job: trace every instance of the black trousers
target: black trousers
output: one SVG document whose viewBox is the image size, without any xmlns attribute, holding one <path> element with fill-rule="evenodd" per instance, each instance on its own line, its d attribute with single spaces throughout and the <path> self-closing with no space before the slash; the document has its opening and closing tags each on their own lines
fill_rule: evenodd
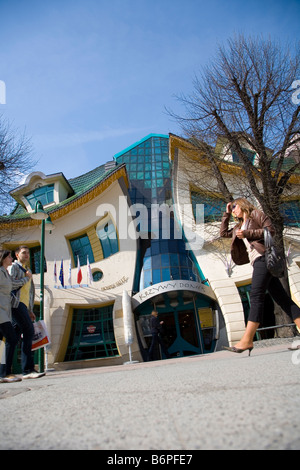
<svg viewBox="0 0 300 470">
<path fill-rule="evenodd" d="M 265 256 L 262 256 L 254 262 L 253 268 L 252 285 L 250 295 L 250 311 L 248 321 L 262 323 L 264 305 L 265 295 L 267 290 L 274 300 L 285 312 L 292 320 L 300 317 L 300 309 L 292 300 L 283 287 L 279 279 L 272 276 L 267 269 L 265 260 Z"/>
<path fill-rule="evenodd" d="M 14 328 L 18 342 L 21 338 L 21 335 L 23 335 L 22 341 L 21 352 L 21 356 L 22 374 L 28 374 L 34 370 L 34 354 L 31 350 L 32 345 L 32 341 L 34 334 L 34 329 L 32 321 L 30 318 L 26 305 L 20 302 L 18 308 L 12 308 L 12 324 Z"/>
<path fill-rule="evenodd" d="M 11 322 L 7 322 L 0 324 L 1 340 L 4 336 L 6 341 L 5 346 L 6 364 L 0 364 L 0 377 L 4 377 L 12 373 L 12 366 L 14 354 L 16 347 L 18 342 L 16 334 Z"/>
<path fill-rule="evenodd" d="M 169 358 L 171 357 L 169 353 L 168 354 L 168 350 L 163 341 L 158 333 L 153 333 L 152 335 L 152 339 L 151 344 L 149 350 L 148 356 L 148 360 L 151 361 L 153 360 L 153 355 L 155 346 L 158 342 L 160 344 L 163 351 L 166 357 Z"/>
</svg>

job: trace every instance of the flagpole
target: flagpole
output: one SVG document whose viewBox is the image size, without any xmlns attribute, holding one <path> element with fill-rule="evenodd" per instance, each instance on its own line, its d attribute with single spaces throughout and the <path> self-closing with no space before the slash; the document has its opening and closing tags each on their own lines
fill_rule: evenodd
<svg viewBox="0 0 300 470">
<path fill-rule="evenodd" d="M 87 282 L 88 286 L 91 285 L 93 280 L 91 268 L 89 260 L 89 256 L 87 254 Z"/>
<path fill-rule="evenodd" d="M 56 263 L 56 259 L 54 262 L 54 282 L 56 286 L 57 283 L 57 276 Z"/>
<path fill-rule="evenodd" d="M 71 279 L 72 281 L 71 268 L 71 258 L 69 264 L 68 278 L 68 282 L 71 287 L 72 284 Z"/>
</svg>

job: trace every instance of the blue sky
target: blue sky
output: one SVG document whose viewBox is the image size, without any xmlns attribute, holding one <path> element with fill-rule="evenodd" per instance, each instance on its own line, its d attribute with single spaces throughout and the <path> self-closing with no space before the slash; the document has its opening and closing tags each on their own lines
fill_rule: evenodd
<svg viewBox="0 0 300 470">
<path fill-rule="evenodd" d="M 63 172 L 67 178 L 75 177 L 112 159 L 114 155 L 151 133 L 167 134 L 171 132 L 180 135 L 180 129 L 165 112 L 165 107 L 181 110 L 174 95 L 191 92 L 193 78 L 214 54 L 218 43 L 225 41 L 235 33 L 262 34 L 285 42 L 299 40 L 300 1 L 252 0 L 144 0 L 0 0 L 0 78 L 6 85 L 6 103 L 0 105 L 0 114 L 31 138 L 35 158 L 39 160 L 36 169 L 47 174 Z"/>
</svg>

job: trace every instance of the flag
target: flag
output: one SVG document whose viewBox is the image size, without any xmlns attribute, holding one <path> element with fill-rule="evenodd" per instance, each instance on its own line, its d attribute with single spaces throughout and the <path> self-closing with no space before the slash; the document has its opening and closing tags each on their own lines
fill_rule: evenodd
<svg viewBox="0 0 300 470">
<path fill-rule="evenodd" d="M 71 267 L 72 269 L 71 262 L 71 258 L 69 263 L 68 278 L 68 285 L 71 285 Z"/>
<path fill-rule="evenodd" d="M 89 258 L 87 254 L 87 282 L 89 286 L 91 284 L 93 280 L 91 268 L 89 261 Z"/>
<path fill-rule="evenodd" d="M 54 281 L 56 285 L 57 283 L 57 276 L 56 263 L 56 259 L 54 262 Z"/>
<path fill-rule="evenodd" d="M 62 287 L 64 287 L 64 275 L 63 264 L 63 260 L 61 261 L 61 265 L 59 279 L 61 283 Z"/>
<path fill-rule="evenodd" d="M 82 280 L 82 274 L 80 265 L 79 256 L 77 256 L 77 284 L 80 284 Z"/>
</svg>

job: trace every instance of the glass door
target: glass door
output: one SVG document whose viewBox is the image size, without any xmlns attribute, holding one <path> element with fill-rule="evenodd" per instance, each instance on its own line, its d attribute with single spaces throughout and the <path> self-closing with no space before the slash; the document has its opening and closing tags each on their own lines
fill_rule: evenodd
<svg viewBox="0 0 300 470">
<path fill-rule="evenodd" d="M 162 337 L 172 357 L 183 357 L 202 353 L 201 341 L 198 326 L 196 322 L 195 314 L 193 309 L 188 310 L 178 311 L 176 309 L 172 312 L 164 313 L 160 315 L 160 319 L 164 321 L 162 333 Z"/>
</svg>

